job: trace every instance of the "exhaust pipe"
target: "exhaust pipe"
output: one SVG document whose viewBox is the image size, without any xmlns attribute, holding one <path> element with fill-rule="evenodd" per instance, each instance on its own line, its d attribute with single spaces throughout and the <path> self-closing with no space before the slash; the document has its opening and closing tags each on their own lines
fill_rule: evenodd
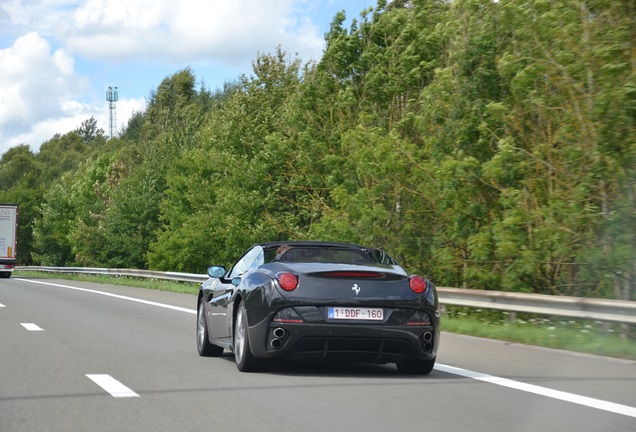
<svg viewBox="0 0 636 432">
<path fill-rule="evenodd" d="M 280 339 L 276 338 L 271 341 L 271 344 L 272 348 L 277 349 L 281 348 L 283 344 L 283 341 Z"/>
<path fill-rule="evenodd" d="M 433 336 L 432 332 L 426 331 L 428 332 L 423 333 L 422 336 L 422 346 L 424 351 L 427 352 L 431 352 L 433 348 Z"/>
<path fill-rule="evenodd" d="M 270 343 L 271 347 L 274 349 L 280 349 L 283 345 L 283 339 L 286 335 L 286 333 L 287 333 L 285 329 L 280 327 L 276 327 L 272 332 L 273 338 Z"/>
</svg>

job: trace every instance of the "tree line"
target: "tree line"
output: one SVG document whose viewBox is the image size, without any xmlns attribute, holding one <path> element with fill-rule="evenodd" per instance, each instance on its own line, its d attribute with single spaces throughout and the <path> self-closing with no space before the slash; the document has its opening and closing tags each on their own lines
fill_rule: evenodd
<svg viewBox="0 0 636 432">
<path fill-rule="evenodd" d="M 345 27 L 345 13 L 336 14 L 326 35 L 323 57 L 317 62 L 307 62 L 280 49 L 257 55 L 251 72 L 213 91 L 200 84 L 189 67 L 165 78 L 147 99 L 147 106 L 131 118 L 118 137 L 108 140 L 90 118 L 76 130 L 45 142 L 36 155 L 25 144 L 8 150 L 0 161 L 0 202 L 20 203 L 19 260 L 21 264 L 137 268 L 203 273 L 210 264 L 228 264 L 249 245 L 262 241 L 294 239 L 336 240 L 383 247 L 410 270 L 427 276 L 441 286 L 614 298 L 634 300 L 636 277 L 636 12 L 633 0 L 510 0 L 498 2 L 489 0 L 380 0 Z"/>
</svg>

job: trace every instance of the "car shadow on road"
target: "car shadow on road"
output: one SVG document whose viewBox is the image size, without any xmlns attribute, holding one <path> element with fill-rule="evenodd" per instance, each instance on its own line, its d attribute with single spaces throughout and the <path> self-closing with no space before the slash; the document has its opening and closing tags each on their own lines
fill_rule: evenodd
<svg viewBox="0 0 636 432">
<path fill-rule="evenodd" d="M 402 378 L 411 380 L 416 379 L 436 380 L 461 379 L 459 376 L 435 370 L 428 375 L 406 375 L 399 372 L 394 364 L 380 364 L 348 362 L 321 362 L 315 363 L 295 362 L 278 359 L 271 359 L 268 370 L 262 373 L 275 375 L 307 377 L 311 376 L 332 377 L 363 378 L 378 378 L 397 379 Z M 232 353 L 226 352 L 221 358 L 234 364 L 234 357 Z"/>
</svg>

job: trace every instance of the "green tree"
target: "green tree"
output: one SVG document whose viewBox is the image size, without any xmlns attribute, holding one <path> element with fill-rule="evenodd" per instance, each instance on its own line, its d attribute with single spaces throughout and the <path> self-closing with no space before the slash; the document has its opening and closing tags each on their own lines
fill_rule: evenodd
<svg viewBox="0 0 636 432">
<path fill-rule="evenodd" d="M 44 191 L 38 180 L 41 175 L 43 168 L 27 145 L 22 145 L 11 148 L 1 156 L 0 163 L 0 203 L 19 204 L 17 261 L 19 265 L 32 265 L 32 254 L 33 223 L 39 216 L 38 207 L 42 199 Z"/>
<path fill-rule="evenodd" d="M 76 215 L 75 223 L 67 236 L 72 244 L 73 262 L 79 265 L 91 267 L 114 267 L 111 257 L 118 252 L 112 250 L 113 243 L 110 238 L 110 234 L 106 228 L 107 218 L 113 196 L 118 188 L 122 177 L 126 175 L 126 168 L 117 158 L 117 156 L 102 155 L 81 166 L 78 170 L 70 189 L 70 199 Z"/>
<path fill-rule="evenodd" d="M 514 37 L 510 47 L 502 56 L 499 65 L 502 75 L 510 80 L 510 97 L 506 100 L 502 118 L 506 132 L 495 166 L 504 162 L 507 170 L 513 169 L 522 175 L 511 185 L 497 176 L 492 180 L 501 186 L 504 214 L 497 226 L 498 254 L 506 263 L 504 277 L 510 287 L 521 284 L 542 292 L 584 295 L 608 295 L 608 286 L 614 285 L 615 296 L 622 296 L 623 284 L 616 277 L 610 282 L 606 275 L 629 272 L 631 264 L 607 230 L 612 214 L 620 213 L 630 176 L 628 165 L 633 165 L 633 122 L 625 113 L 630 78 L 630 30 L 633 17 L 622 3 L 597 1 L 591 9 L 586 2 L 529 4 L 521 2 L 510 2 L 501 6 L 501 26 Z M 594 262 L 594 252 L 599 244 L 602 255 L 616 257 L 612 265 L 606 260 Z M 633 236 L 633 229 L 629 235 L 621 237 L 621 243 Z"/>
<path fill-rule="evenodd" d="M 69 185 L 72 179 L 70 175 L 67 175 L 47 191 L 39 210 L 41 217 L 34 221 L 33 238 L 33 259 L 42 265 L 55 266 L 65 266 L 74 261 L 71 241 L 69 237 L 75 225 L 76 213 L 70 201 Z"/>
<path fill-rule="evenodd" d="M 203 148 L 193 148 L 184 153 L 183 157 L 173 165 L 168 177 L 166 195 L 161 205 L 162 228 L 158 231 L 157 241 L 151 245 L 148 260 L 151 268 L 170 268 L 202 272 L 212 261 L 226 263 L 251 244 L 266 238 L 275 238 L 276 230 L 264 222 L 264 215 L 269 212 L 282 213 L 279 203 L 272 189 L 276 187 L 271 176 L 287 165 L 284 159 L 289 156 L 275 151 L 270 144 L 272 134 L 281 127 L 281 119 L 288 108 L 286 101 L 296 93 L 299 80 L 299 60 L 288 60 L 286 53 L 280 49 L 273 55 L 260 54 L 253 64 L 253 76 L 243 76 L 238 85 L 211 113 L 201 133 Z M 223 248 L 209 249 L 214 244 L 223 244 Z"/>
<path fill-rule="evenodd" d="M 95 141 L 99 137 L 105 139 L 104 134 L 104 130 L 97 127 L 97 120 L 92 117 L 80 123 L 82 124 L 75 131 L 82 139 L 83 143 L 89 143 Z"/>
<path fill-rule="evenodd" d="M 143 123 L 140 134 L 138 129 L 133 136 L 142 136 L 143 140 L 134 149 L 121 149 L 121 161 L 124 165 L 125 176 L 121 177 L 104 212 L 103 229 L 109 240 L 105 261 L 111 266 L 116 267 L 147 268 L 146 255 L 160 228 L 160 205 L 167 189 L 167 176 L 172 165 L 181 158 L 186 151 L 197 146 L 200 140 L 199 135 L 209 104 L 207 96 L 203 97 L 195 90 L 196 80 L 189 67 L 163 80 L 150 99 L 148 108 L 143 116 Z"/>
</svg>

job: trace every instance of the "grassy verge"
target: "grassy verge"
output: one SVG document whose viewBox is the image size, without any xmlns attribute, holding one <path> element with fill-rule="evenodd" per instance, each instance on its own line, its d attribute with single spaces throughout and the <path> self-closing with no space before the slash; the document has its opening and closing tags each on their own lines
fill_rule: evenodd
<svg viewBox="0 0 636 432">
<path fill-rule="evenodd" d="M 449 332 L 538 346 L 606 356 L 636 360 L 636 341 L 622 332 L 619 325 L 603 323 L 596 321 L 574 320 L 523 314 L 511 315 L 505 312 L 455 307 L 446 307 L 442 319 L 442 330 Z M 191 294 L 198 294 L 198 284 L 194 283 L 124 277 L 117 277 L 97 275 L 78 275 L 36 272 L 16 271 L 14 277 L 32 277 L 87 281 Z"/>
<path fill-rule="evenodd" d="M 555 317 L 548 317 L 526 314 L 509 314 L 505 312 L 453 307 L 447 307 L 442 318 L 442 330 L 444 331 L 518 343 L 626 359 L 636 360 L 636 342 L 632 335 L 628 335 L 619 324 L 610 324 L 597 321 L 583 320 Z"/>
</svg>

